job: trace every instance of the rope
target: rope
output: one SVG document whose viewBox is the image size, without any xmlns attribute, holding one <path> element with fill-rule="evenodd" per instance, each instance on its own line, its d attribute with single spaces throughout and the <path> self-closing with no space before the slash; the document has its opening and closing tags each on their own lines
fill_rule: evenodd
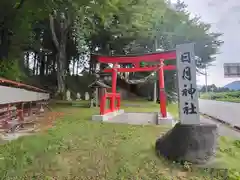
<svg viewBox="0 0 240 180">
<path fill-rule="evenodd" d="M 197 68 L 196 69 L 197 73 L 198 73 L 202 75 L 208 75 L 206 73 L 202 72 Z"/>
<path fill-rule="evenodd" d="M 163 67 L 163 64 L 161 64 L 157 69 L 147 76 L 141 79 L 136 80 L 132 80 L 126 79 L 121 73 L 117 74 L 119 75 L 121 79 L 125 80 L 126 83 L 130 84 L 134 84 L 145 83 L 149 80 L 153 73 L 153 72 L 157 72 L 159 69 Z"/>
<path fill-rule="evenodd" d="M 173 98 L 178 97 L 178 94 L 174 92 L 170 93 L 165 92 L 166 94 L 169 98 Z"/>
</svg>

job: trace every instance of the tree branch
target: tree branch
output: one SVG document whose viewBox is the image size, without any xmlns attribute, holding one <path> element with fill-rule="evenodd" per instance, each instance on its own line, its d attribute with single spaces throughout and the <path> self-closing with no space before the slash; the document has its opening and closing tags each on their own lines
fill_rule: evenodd
<svg viewBox="0 0 240 180">
<path fill-rule="evenodd" d="M 72 26 L 72 25 L 74 21 L 75 20 L 71 20 L 73 19 L 69 16 L 67 16 L 65 26 L 64 33 L 67 34 Z"/>
<path fill-rule="evenodd" d="M 52 15 L 50 14 L 49 16 L 50 26 L 52 37 L 52 39 L 57 49 L 59 50 L 59 44 L 56 34 L 55 30 L 54 19 Z"/>
<path fill-rule="evenodd" d="M 22 8 L 23 4 L 24 4 L 25 0 L 21 0 L 17 7 L 16 8 L 17 10 L 21 8 Z"/>
</svg>

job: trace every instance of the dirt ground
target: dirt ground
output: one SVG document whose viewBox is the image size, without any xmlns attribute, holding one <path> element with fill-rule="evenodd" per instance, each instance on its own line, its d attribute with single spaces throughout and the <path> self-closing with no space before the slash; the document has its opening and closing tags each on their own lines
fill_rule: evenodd
<svg viewBox="0 0 240 180">
<path fill-rule="evenodd" d="M 2 129 L 2 131 L 0 133 L 0 143 L 2 144 L 6 142 L 6 141 L 10 141 L 18 138 L 19 137 L 24 136 L 31 135 L 35 133 L 45 131 L 53 127 L 55 123 L 58 118 L 63 116 L 64 114 L 60 112 L 50 111 L 49 110 L 42 113 L 35 115 L 29 116 L 24 118 L 24 122 L 21 122 L 21 126 L 18 120 L 15 120 L 15 121 L 12 126 L 12 128 Z"/>
</svg>

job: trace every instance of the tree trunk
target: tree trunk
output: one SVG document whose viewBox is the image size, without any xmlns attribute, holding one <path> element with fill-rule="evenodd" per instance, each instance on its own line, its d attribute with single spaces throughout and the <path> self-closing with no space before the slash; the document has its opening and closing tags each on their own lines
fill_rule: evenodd
<svg viewBox="0 0 240 180">
<path fill-rule="evenodd" d="M 92 74 L 96 73 L 96 69 L 97 61 L 95 57 L 93 56 L 91 56 L 90 59 L 90 69 L 89 73 Z M 100 66 L 101 66 L 101 65 L 100 64 Z"/>
<path fill-rule="evenodd" d="M 78 58 L 77 64 L 77 68 L 76 75 L 79 75 L 79 70 L 80 64 L 80 60 Z"/>
<path fill-rule="evenodd" d="M 42 52 L 40 55 L 40 76 L 44 76 L 45 68 L 45 54 L 44 56 Z"/>
<path fill-rule="evenodd" d="M 72 72 L 74 76 L 75 74 L 75 70 L 76 58 L 73 59 L 73 63 Z"/>
<path fill-rule="evenodd" d="M 68 60 L 66 62 L 66 66 L 65 64 L 66 69 L 66 73 L 67 77 L 69 75 L 71 75 L 70 65 L 71 61 L 71 60 L 68 56 L 67 58 Z"/>
<path fill-rule="evenodd" d="M 29 73 L 29 52 L 26 52 L 25 57 L 25 66 L 28 70 Z"/>
<path fill-rule="evenodd" d="M 57 74 L 58 88 L 57 93 L 63 98 L 64 98 L 65 88 L 65 71 L 66 67 L 65 69 L 66 55 L 66 40 L 65 42 L 62 38 L 62 41 L 60 43 L 59 51 L 57 61 Z"/>
<path fill-rule="evenodd" d="M 49 73 L 49 56 L 46 55 L 45 58 L 45 75 L 47 76 Z"/>
<path fill-rule="evenodd" d="M 0 35 L 1 35 L 0 39 L 1 37 L 0 43 L 1 41 L 0 46 L 0 60 L 6 59 L 8 58 L 9 44 L 9 33 L 7 28 L 3 28 L 1 31 Z"/>
<path fill-rule="evenodd" d="M 56 73 L 56 66 L 57 68 L 56 64 L 57 54 L 56 56 L 55 54 L 51 56 L 53 60 L 52 61 L 52 65 L 51 68 L 52 66 L 51 71 L 52 73 Z"/>
<path fill-rule="evenodd" d="M 33 71 L 33 75 L 36 75 L 36 66 L 37 58 L 37 54 L 38 53 L 34 52 L 34 58 Z"/>
<path fill-rule="evenodd" d="M 38 54 L 37 58 L 37 62 L 36 71 L 36 75 L 39 75 L 40 61 L 40 56 Z"/>
<path fill-rule="evenodd" d="M 55 26 L 54 19 L 53 15 L 50 14 L 49 16 L 51 33 L 52 33 L 52 39 L 56 47 L 57 51 L 58 51 L 56 60 L 57 66 L 57 94 L 61 99 L 65 99 L 65 82 L 67 58 L 66 49 L 67 40 L 68 30 L 71 24 L 70 23 L 69 19 L 62 19 L 62 21 L 60 23 L 60 30 L 59 28 L 60 33 L 59 40 L 58 39 L 55 30 Z"/>
</svg>

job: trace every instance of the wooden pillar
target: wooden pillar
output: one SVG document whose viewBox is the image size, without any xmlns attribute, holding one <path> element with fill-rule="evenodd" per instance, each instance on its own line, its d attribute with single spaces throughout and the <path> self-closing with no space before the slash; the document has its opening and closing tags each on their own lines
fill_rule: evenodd
<svg viewBox="0 0 240 180">
<path fill-rule="evenodd" d="M 159 70 L 159 91 L 160 107 L 160 111 L 162 115 L 162 117 L 166 117 L 167 116 L 166 105 L 166 97 L 165 93 L 164 78 L 164 60 L 160 60 L 160 66 L 161 68 Z"/>
<path fill-rule="evenodd" d="M 19 121 L 24 121 L 24 103 L 21 103 L 20 105 L 20 109 L 18 110 L 19 114 L 18 113 L 19 119 Z"/>
<path fill-rule="evenodd" d="M 28 115 L 31 116 L 32 114 L 32 102 L 29 102 L 29 111 Z"/>
<path fill-rule="evenodd" d="M 117 79 L 117 64 L 114 64 L 114 66 L 112 70 L 112 93 L 115 94 L 116 94 Z M 116 110 L 115 109 L 115 100 L 116 98 L 114 94 L 111 98 L 110 103 L 111 112 L 112 111 Z"/>
<path fill-rule="evenodd" d="M 8 120 L 11 119 L 11 112 L 10 108 L 11 110 L 11 106 L 12 105 L 8 104 L 7 109 L 8 119 L 7 117 Z"/>
<path fill-rule="evenodd" d="M 100 115 L 104 115 L 105 113 L 106 99 L 105 95 L 104 94 L 101 98 L 100 105 Z"/>
</svg>

